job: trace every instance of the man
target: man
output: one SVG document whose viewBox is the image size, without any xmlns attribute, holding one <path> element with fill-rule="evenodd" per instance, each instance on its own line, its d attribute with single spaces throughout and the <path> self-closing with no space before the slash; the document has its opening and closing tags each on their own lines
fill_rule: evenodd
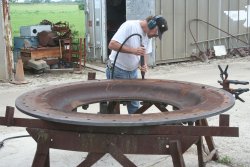
<svg viewBox="0 0 250 167">
<path fill-rule="evenodd" d="M 157 37 L 162 38 L 162 34 L 168 30 L 167 22 L 162 16 L 158 15 L 153 17 L 151 16 L 143 20 L 133 20 L 127 21 L 122 24 L 109 43 L 109 47 L 112 51 L 109 56 L 108 65 L 106 72 L 107 79 L 137 79 L 137 72 L 138 66 L 142 72 L 147 72 L 147 55 L 152 52 L 152 39 L 150 38 Z M 135 112 L 139 107 L 139 101 L 132 101 L 127 104 L 128 113 L 131 114 Z M 141 68 L 140 63 L 141 57 L 144 57 L 144 64 Z M 116 52 L 120 49 L 119 53 Z M 120 50 L 121 45 L 122 47 Z"/>
</svg>

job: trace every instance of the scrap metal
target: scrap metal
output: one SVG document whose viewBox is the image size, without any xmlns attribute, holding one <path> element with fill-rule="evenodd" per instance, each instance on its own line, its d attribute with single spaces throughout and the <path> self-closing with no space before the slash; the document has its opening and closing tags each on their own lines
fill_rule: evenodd
<svg viewBox="0 0 250 167">
<path fill-rule="evenodd" d="M 209 86 L 185 82 L 176 81 L 160 80 L 94 80 L 84 82 L 72 83 L 61 85 L 52 86 L 48 88 L 43 88 L 26 93 L 16 99 L 16 107 L 22 112 L 28 115 L 44 120 L 62 123 L 79 125 L 102 126 L 132 126 L 153 125 L 170 124 L 190 121 L 194 121 L 217 115 L 230 109 L 234 104 L 234 99 L 231 94 L 225 91 Z M 96 115 L 97 111 L 93 111 L 93 113 L 87 113 L 71 112 L 76 108 L 85 105 L 107 101 L 129 101 L 132 100 L 138 100 L 153 104 L 156 103 L 161 103 L 170 105 L 179 109 L 172 112 L 162 112 L 150 114 L 132 115 L 119 115 L 115 114 L 103 115 Z"/>
<path fill-rule="evenodd" d="M 20 96 L 16 101 L 16 107 L 21 111 L 38 119 L 14 118 L 14 107 L 7 107 L 5 117 L 0 117 L 0 125 L 26 127 L 28 132 L 37 143 L 37 150 L 33 161 L 32 166 L 37 167 L 41 167 L 50 166 L 49 149 L 51 148 L 67 150 L 89 152 L 85 160 L 78 165 L 80 167 L 88 167 L 94 164 L 107 153 L 108 153 L 123 166 L 137 166 L 123 154 L 171 155 L 174 167 L 185 167 L 185 162 L 182 155 L 194 144 L 197 144 L 198 163 L 200 167 L 204 167 L 206 162 L 210 160 L 218 160 L 218 153 L 213 140 L 212 136 L 236 137 L 240 135 L 237 127 L 229 127 L 229 115 L 220 114 L 234 106 L 234 97 L 229 93 L 224 90 L 205 85 L 179 81 L 159 80 L 93 80 L 95 76 L 92 72 L 89 76 L 90 81 L 73 83 L 44 88 L 26 93 Z M 132 100 L 139 100 L 143 101 L 142 106 L 135 114 L 125 115 L 121 115 L 115 111 L 118 103 Z M 80 107 L 87 108 L 88 104 L 100 103 L 108 104 L 105 109 L 100 108 L 101 114 L 95 114 L 98 110 L 88 114 L 76 111 Z M 219 126 L 209 126 L 206 118 L 220 113 Z M 147 113 L 147 109 L 153 105 L 159 109 L 159 113 Z M 206 157 L 203 154 L 204 148 L 202 135 L 205 140 L 209 151 Z M 109 114 L 102 114 L 101 111 L 109 108 Z M 185 121 L 194 122 L 188 126 L 184 126 Z M 174 111 L 169 111 L 166 107 L 170 105 Z"/>
</svg>

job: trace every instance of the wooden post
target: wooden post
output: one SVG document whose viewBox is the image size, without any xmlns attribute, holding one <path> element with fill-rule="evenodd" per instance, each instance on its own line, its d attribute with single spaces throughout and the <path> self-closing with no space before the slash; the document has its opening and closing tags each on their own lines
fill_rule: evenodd
<svg viewBox="0 0 250 167">
<path fill-rule="evenodd" d="M 88 153 L 88 154 L 85 160 L 76 167 L 91 167 L 93 165 L 106 154 L 104 153 Z"/>
<path fill-rule="evenodd" d="M 27 128 L 28 133 L 36 140 L 37 144 L 37 148 L 34 159 L 32 165 L 32 167 L 50 167 L 49 149 L 50 147 L 50 138 L 47 133 L 43 132 L 43 130 L 35 131 L 29 131 L 29 128 Z M 37 136 L 35 139 L 34 136 Z"/>
<path fill-rule="evenodd" d="M 181 145 L 179 141 L 175 140 L 177 141 L 170 141 L 169 143 L 169 147 L 170 153 L 172 157 L 174 167 L 185 167 L 185 163 L 183 157 L 181 149 Z"/>
<path fill-rule="evenodd" d="M 1 43 L 0 48 L 0 60 L 1 64 L 0 69 L 0 80 L 1 80 L 5 81 L 9 79 L 8 76 L 8 69 L 7 71 L 8 67 L 7 61 L 6 44 L 6 42 L 4 36 L 5 33 L 4 24 L 2 2 L 4 1 L 0 1 L 1 5 L 0 3 L 0 39 Z"/>
<path fill-rule="evenodd" d="M 9 8 L 8 1 L 6 0 L 2 0 L 0 6 L 0 39 L 1 43 L 0 48 L 0 60 L 1 64 L 0 69 L 0 80 L 8 81 L 12 79 L 13 78 L 13 74 L 12 69 L 14 66 L 13 60 L 12 43 L 11 25 L 10 22 Z"/>
<path fill-rule="evenodd" d="M 198 160 L 199 167 L 205 167 L 204 159 L 203 154 L 203 141 L 202 137 L 199 137 L 199 139 L 197 143 L 195 144 L 197 144 L 197 148 Z"/>
<path fill-rule="evenodd" d="M 96 73 L 94 72 L 89 72 L 88 75 L 88 80 L 95 80 L 96 78 Z"/>
<path fill-rule="evenodd" d="M 121 165 L 125 167 L 125 166 L 132 167 L 136 167 L 136 165 L 131 161 L 121 152 L 117 146 L 112 143 L 110 143 L 109 148 L 110 146 L 109 151 L 109 152 L 115 160 L 117 160 Z"/>
<path fill-rule="evenodd" d="M 6 109 L 5 117 L 6 121 L 6 126 L 12 126 L 14 122 L 14 107 L 7 106 Z"/>
<path fill-rule="evenodd" d="M 216 149 L 215 146 L 215 144 L 212 136 L 205 136 L 205 138 L 209 151 L 211 152 Z M 202 119 L 201 122 L 201 126 L 209 126 L 207 120 L 208 119 Z M 219 156 L 217 152 L 216 152 L 213 157 L 213 158 L 211 159 L 215 161 L 219 159 Z"/>
</svg>

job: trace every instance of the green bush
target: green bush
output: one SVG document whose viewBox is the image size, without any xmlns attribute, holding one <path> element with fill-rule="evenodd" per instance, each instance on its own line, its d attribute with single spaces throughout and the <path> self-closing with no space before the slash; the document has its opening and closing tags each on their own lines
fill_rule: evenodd
<svg viewBox="0 0 250 167">
<path fill-rule="evenodd" d="M 79 10 L 84 10 L 84 6 L 85 8 L 84 4 L 79 4 L 78 6 Z"/>
</svg>

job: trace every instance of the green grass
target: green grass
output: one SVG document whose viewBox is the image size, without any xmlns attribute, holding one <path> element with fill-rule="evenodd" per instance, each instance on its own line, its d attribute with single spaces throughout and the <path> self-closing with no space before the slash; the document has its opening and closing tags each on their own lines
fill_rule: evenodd
<svg viewBox="0 0 250 167">
<path fill-rule="evenodd" d="M 232 161 L 230 157 L 226 156 L 219 158 L 218 162 L 225 165 L 231 165 L 232 163 Z"/>
<path fill-rule="evenodd" d="M 69 22 L 70 27 L 72 31 L 78 31 L 79 35 L 79 37 L 84 37 L 85 25 L 84 27 L 85 23 L 84 11 L 78 9 L 78 5 L 76 4 L 56 4 L 52 3 L 54 4 L 10 4 L 10 12 L 12 28 L 12 36 L 20 36 L 20 31 L 19 33 L 20 26 L 25 26 L 36 25 L 40 23 L 41 21 L 45 19 L 51 21 L 52 23 L 56 23 L 60 21 L 63 22 Z"/>
</svg>

